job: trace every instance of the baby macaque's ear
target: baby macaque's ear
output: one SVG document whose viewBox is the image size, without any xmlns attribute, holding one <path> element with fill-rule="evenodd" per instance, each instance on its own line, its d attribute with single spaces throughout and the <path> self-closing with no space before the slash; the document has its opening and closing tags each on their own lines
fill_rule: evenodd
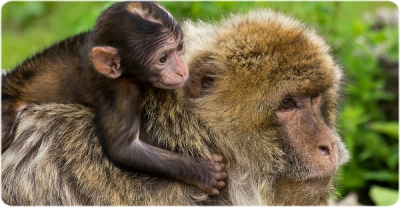
<svg viewBox="0 0 400 207">
<path fill-rule="evenodd" d="M 120 68 L 120 58 L 118 54 L 118 50 L 115 48 L 108 46 L 97 46 L 92 49 L 92 59 L 94 67 L 98 72 L 108 77 L 113 79 L 117 78 L 122 74 L 122 70 Z"/>
</svg>

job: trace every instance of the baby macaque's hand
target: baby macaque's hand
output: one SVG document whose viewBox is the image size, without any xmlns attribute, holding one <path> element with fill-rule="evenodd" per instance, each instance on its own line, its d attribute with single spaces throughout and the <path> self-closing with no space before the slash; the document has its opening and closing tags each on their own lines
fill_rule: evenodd
<svg viewBox="0 0 400 207">
<path fill-rule="evenodd" d="M 219 190 L 220 190 L 226 186 L 226 179 L 228 176 L 226 172 L 224 172 L 225 168 L 225 164 L 223 163 L 223 159 L 221 155 L 213 155 L 212 158 L 213 158 L 213 162 L 200 162 L 201 168 L 200 172 L 202 173 L 195 177 L 194 182 L 190 182 L 200 189 L 210 195 L 219 195 Z"/>
</svg>

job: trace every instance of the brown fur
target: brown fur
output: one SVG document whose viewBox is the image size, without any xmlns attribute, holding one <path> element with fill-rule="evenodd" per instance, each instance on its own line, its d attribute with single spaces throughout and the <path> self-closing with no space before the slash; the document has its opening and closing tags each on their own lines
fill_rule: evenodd
<svg viewBox="0 0 400 207">
<path fill-rule="evenodd" d="M 293 145 L 293 141 L 276 114 L 282 99 L 289 94 L 301 94 L 305 96 L 320 94 L 321 104 L 319 116 L 323 121 L 324 129 L 335 135 L 336 114 L 341 82 L 341 71 L 329 54 L 329 47 L 315 32 L 294 20 L 268 10 L 261 10 L 231 16 L 219 23 L 211 24 L 186 22 L 184 31 L 187 45 L 187 59 L 191 73 L 191 81 L 185 89 L 167 93 L 155 89 L 146 93 L 142 107 L 145 111 L 144 117 L 147 122 L 144 127 L 149 134 L 159 138 L 155 144 L 169 150 L 210 160 L 213 153 L 223 154 L 227 165 L 226 169 L 229 175 L 228 186 L 222 190 L 220 196 L 209 196 L 195 188 L 178 181 L 121 170 L 113 166 L 102 154 L 97 140 L 94 136 L 91 110 L 77 105 L 50 105 L 36 106 L 24 112 L 21 116 L 15 141 L 2 157 L 2 198 L 7 204 L 28 205 L 53 204 L 134 205 L 196 205 L 200 204 L 227 205 L 325 205 L 331 192 L 334 174 L 330 174 L 323 178 L 313 178 L 311 173 L 317 171 L 310 164 L 314 158 L 311 153 Z M 342 142 L 337 136 L 333 136 L 337 141 L 338 164 L 344 163 L 349 157 Z M 309 129 L 299 128 L 303 135 Z"/>
</svg>

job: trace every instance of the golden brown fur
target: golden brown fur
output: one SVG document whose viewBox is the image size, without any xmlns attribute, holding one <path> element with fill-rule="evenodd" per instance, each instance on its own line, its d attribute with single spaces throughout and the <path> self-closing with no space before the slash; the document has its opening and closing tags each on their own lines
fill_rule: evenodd
<svg viewBox="0 0 400 207">
<path fill-rule="evenodd" d="M 311 165 L 307 152 L 294 150 L 275 114 L 281 100 L 288 94 L 321 94 L 322 106 L 321 113 L 329 129 L 335 134 L 336 113 L 341 83 L 342 72 L 329 54 L 329 47 L 315 32 L 295 20 L 268 10 L 261 10 L 231 16 L 216 24 L 185 22 L 187 60 L 191 73 L 191 81 L 186 88 L 176 92 L 166 93 L 156 89 L 148 93 L 142 106 L 146 113 L 146 131 L 159 138 L 157 145 L 170 150 L 197 157 L 210 159 L 213 153 L 222 154 L 226 162 L 229 178 L 227 187 L 222 190 L 220 196 L 209 196 L 197 189 L 175 180 L 165 179 L 136 172 L 127 172 L 114 167 L 104 156 L 93 132 L 93 115 L 91 110 L 77 105 L 50 105 L 36 106 L 24 112 L 20 118 L 15 140 L 2 157 L 2 198 L 5 203 L 17 205 L 66 204 L 121 205 L 196 205 L 200 204 L 227 205 L 325 205 L 332 190 L 333 175 L 313 179 L 312 175 L 318 173 Z M 339 137 L 337 137 L 338 164 L 343 164 L 348 158 L 347 152 Z M 297 162 L 293 164 L 293 156 Z"/>
</svg>

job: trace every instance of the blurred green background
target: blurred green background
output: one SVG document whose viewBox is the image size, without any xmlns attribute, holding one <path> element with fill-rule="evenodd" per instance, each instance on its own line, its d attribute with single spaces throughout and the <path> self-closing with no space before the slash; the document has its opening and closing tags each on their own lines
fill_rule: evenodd
<svg viewBox="0 0 400 207">
<path fill-rule="evenodd" d="M 347 75 L 347 85 L 340 112 L 339 131 L 347 146 L 352 158 L 350 162 L 340 169 L 336 185 L 339 192 L 337 198 L 348 205 L 355 204 L 378 205 L 393 205 L 398 199 L 398 65 L 398 8 L 394 3 L 388 2 L 160 2 L 179 20 L 190 19 L 216 20 L 229 13 L 263 7 L 281 11 L 298 19 L 313 27 L 332 45 L 334 57 L 345 70 Z M 2 26 L 1 65 L 3 70 L 11 68 L 39 50 L 43 49 L 52 43 L 74 34 L 91 29 L 97 16 L 108 6 L 114 2 L 9 2 L 3 5 L 1 13 Z"/>
</svg>

